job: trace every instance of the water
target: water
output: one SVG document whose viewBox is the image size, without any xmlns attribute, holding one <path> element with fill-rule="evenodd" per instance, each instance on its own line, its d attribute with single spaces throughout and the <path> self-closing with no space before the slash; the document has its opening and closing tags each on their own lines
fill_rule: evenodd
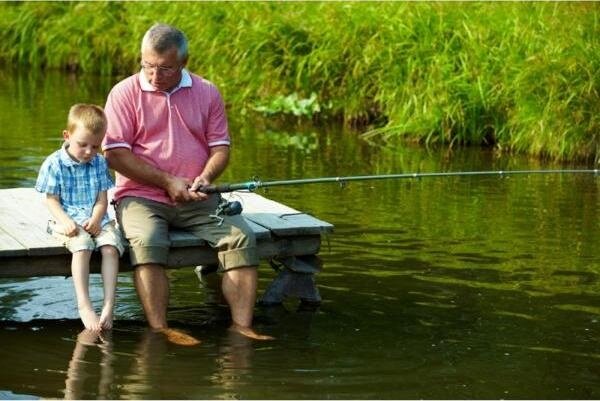
<svg viewBox="0 0 600 401">
<path fill-rule="evenodd" d="M 343 188 L 332 184 L 271 188 L 266 196 L 335 224 L 335 232 L 323 241 L 321 253 L 325 268 L 316 278 L 324 302 L 317 310 L 301 310 L 293 299 L 278 308 L 256 309 L 256 329 L 278 338 L 271 342 L 253 342 L 228 333 L 229 315 L 214 287 L 219 277 L 213 276 L 206 285 L 199 282 L 191 268 L 170 271 L 172 293 L 169 317 L 172 325 L 203 339 L 201 346 L 188 348 L 172 345 L 146 328 L 129 273 L 119 275 L 116 329 L 104 338 L 81 338 L 71 280 L 60 277 L 0 281 L 0 358 L 5 366 L 0 374 L 0 397 L 198 399 L 461 399 L 581 399 L 600 398 L 600 269 L 599 180 L 593 176 L 537 176 L 447 178 L 353 183 Z M 590 167 L 578 165 L 559 166 L 519 157 L 504 157 L 478 149 L 466 151 L 429 151 L 419 148 L 366 143 L 332 123 L 317 127 L 305 124 L 272 122 L 230 114 L 234 142 L 232 163 L 221 182 L 242 182 L 254 176 L 267 180 L 383 173 Z M 42 77 L 0 71 L 0 188 L 32 186 L 41 160 L 59 145 L 68 106 L 82 101 L 102 104 L 112 81 L 51 74 Z M 268 286 L 275 274 L 265 262 L 260 268 L 259 294 Z M 100 278 L 93 276 L 92 296 L 98 304 L 101 298 Z"/>
</svg>

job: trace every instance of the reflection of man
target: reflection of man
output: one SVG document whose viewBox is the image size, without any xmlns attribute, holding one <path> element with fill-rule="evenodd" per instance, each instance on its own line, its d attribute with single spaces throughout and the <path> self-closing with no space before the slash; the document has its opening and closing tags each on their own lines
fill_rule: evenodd
<svg viewBox="0 0 600 401">
<path fill-rule="evenodd" d="M 254 349 L 251 340 L 234 332 L 229 332 L 227 336 L 221 339 L 219 346 L 219 352 L 215 365 L 218 370 L 210 376 L 211 381 L 216 390 L 220 391 L 215 398 L 224 399 L 238 399 L 243 398 L 242 394 L 245 387 L 251 380 L 254 353 Z"/>
<path fill-rule="evenodd" d="M 230 139 L 223 101 L 218 91 L 212 83 L 184 69 L 188 59 L 188 42 L 182 32 L 168 25 L 158 24 L 151 27 L 144 36 L 141 48 L 141 72 L 121 81 L 110 92 L 105 109 L 109 123 L 107 135 L 103 147 L 109 165 L 117 171 L 117 187 L 115 194 L 119 222 L 131 246 L 130 251 L 131 262 L 135 267 L 135 285 L 150 327 L 164 332 L 174 342 L 193 344 L 196 340 L 167 328 L 167 310 L 169 294 L 169 284 L 165 271 L 169 247 L 168 229 L 172 226 L 190 231 L 218 250 L 219 266 L 223 272 L 222 291 L 230 307 L 233 323 L 230 329 L 255 339 L 267 339 L 271 337 L 258 335 L 252 328 L 253 310 L 256 297 L 258 257 L 253 233 L 241 216 L 225 216 L 222 224 L 209 216 L 215 211 L 218 201 L 217 196 L 195 191 L 201 186 L 209 185 L 221 174 L 228 164 Z"/>
</svg>

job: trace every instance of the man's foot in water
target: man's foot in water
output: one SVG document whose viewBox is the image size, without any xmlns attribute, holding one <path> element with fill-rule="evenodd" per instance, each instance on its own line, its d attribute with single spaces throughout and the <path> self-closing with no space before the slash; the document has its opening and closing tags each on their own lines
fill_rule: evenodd
<svg viewBox="0 0 600 401">
<path fill-rule="evenodd" d="M 178 330 L 170 328 L 166 328 L 162 329 L 155 330 L 163 334 L 167 337 L 167 340 L 175 344 L 185 346 L 193 346 L 197 345 L 201 343 L 201 341 L 190 335 Z"/>
<path fill-rule="evenodd" d="M 264 335 L 256 333 L 251 327 L 243 327 L 239 325 L 235 324 L 231 324 L 233 325 L 229 328 L 230 331 L 238 333 L 246 337 L 257 340 L 274 340 L 275 338 L 273 337 L 268 335 Z"/>
</svg>

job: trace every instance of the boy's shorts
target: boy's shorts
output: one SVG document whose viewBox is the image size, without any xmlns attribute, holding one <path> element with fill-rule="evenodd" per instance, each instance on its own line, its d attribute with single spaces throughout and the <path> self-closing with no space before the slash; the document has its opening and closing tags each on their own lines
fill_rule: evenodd
<svg viewBox="0 0 600 401">
<path fill-rule="evenodd" d="M 48 232 L 58 239 L 62 240 L 64 245 L 72 253 L 85 250 L 92 251 L 106 245 L 113 245 L 119 252 L 119 256 L 123 255 L 125 247 L 124 241 L 120 232 L 115 226 L 115 222 L 111 221 L 103 226 L 100 234 L 95 237 L 91 236 L 84 228 L 78 225 L 78 232 L 76 236 L 70 237 L 63 234 L 62 226 L 51 219 L 48 223 Z"/>
<path fill-rule="evenodd" d="M 125 237 L 129 241 L 130 247 L 129 252 L 132 266 L 151 263 L 167 266 L 169 249 L 171 244 L 169 238 L 169 228 L 176 228 L 190 232 L 207 243 L 218 251 L 219 270 L 224 271 L 241 267 L 252 266 L 258 266 L 259 260 L 254 233 L 241 215 L 229 216 L 220 216 L 224 219 L 219 225 L 219 219 L 209 216 L 215 213 L 219 200 L 218 195 L 214 195 L 205 201 L 190 202 L 174 206 L 138 197 L 125 197 L 119 200 L 116 209 L 117 219 Z"/>
</svg>

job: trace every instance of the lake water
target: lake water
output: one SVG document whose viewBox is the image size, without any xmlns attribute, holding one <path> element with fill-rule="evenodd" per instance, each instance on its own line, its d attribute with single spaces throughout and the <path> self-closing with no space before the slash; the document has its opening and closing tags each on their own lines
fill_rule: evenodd
<svg viewBox="0 0 600 401">
<path fill-rule="evenodd" d="M 115 329 L 102 339 L 82 338 L 70 279 L 56 277 L 0 281 L 0 361 L 0 398 L 287 399 L 587 399 L 600 398 L 600 225 L 600 180 L 594 175 L 529 175 L 525 176 L 433 178 L 358 182 L 343 187 L 327 184 L 275 188 L 259 193 L 336 225 L 335 232 L 324 239 L 320 254 L 325 266 L 316 279 L 323 301 L 317 310 L 302 310 L 294 299 L 277 308 L 256 308 L 256 329 L 276 337 L 274 342 L 254 342 L 228 334 L 229 314 L 211 285 L 199 283 L 192 268 L 169 271 L 172 286 L 169 322 L 203 340 L 198 347 L 180 347 L 147 330 L 129 273 L 120 274 Z M 282 124 L 230 111 L 233 160 L 221 182 L 240 182 L 256 176 L 263 180 L 408 172 L 583 168 L 591 166 L 546 164 L 529 158 L 500 156 L 480 149 L 446 151 L 366 143 L 354 133 L 333 124 L 318 126 L 292 121 Z M 75 102 L 102 103 L 114 79 L 85 78 L 51 73 L 42 76 L 0 71 L 0 188 L 32 187 L 43 158 L 59 146 L 68 108 Z M 259 296 L 276 274 L 266 263 L 260 266 Z M 93 275 L 91 284 L 94 301 L 101 302 L 101 280 Z"/>
</svg>

